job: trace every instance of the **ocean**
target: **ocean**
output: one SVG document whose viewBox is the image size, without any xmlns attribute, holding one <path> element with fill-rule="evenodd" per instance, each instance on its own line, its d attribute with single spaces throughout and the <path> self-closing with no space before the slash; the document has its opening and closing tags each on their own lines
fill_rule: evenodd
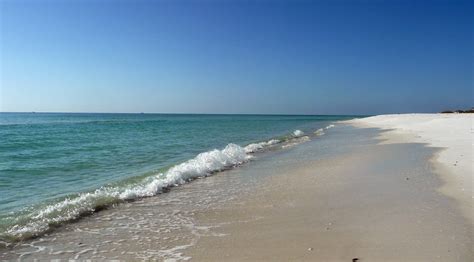
<svg viewBox="0 0 474 262">
<path fill-rule="evenodd" d="M 218 172 L 235 168 L 252 161 L 258 161 L 258 155 L 287 149 L 323 135 L 327 129 L 332 127 L 335 121 L 350 119 L 355 116 L 223 115 L 164 114 L 100 114 L 78 113 L 0 113 L 0 243 L 7 244 L 42 235 L 64 224 L 104 209 L 131 203 L 141 198 L 156 197 L 190 181 L 212 175 Z"/>
</svg>

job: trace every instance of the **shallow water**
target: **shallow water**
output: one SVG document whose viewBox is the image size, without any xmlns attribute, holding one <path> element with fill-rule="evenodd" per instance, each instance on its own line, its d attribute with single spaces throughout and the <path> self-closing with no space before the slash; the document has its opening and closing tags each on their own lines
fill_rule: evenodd
<svg viewBox="0 0 474 262">
<path fill-rule="evenodd" d="M 108 206 L 155 195 L 179 184 L 248 162 L 261 152 L 285 147 L 290 148 L 320 135 L 312 132 L 329 125 L 332 121 L 353 118 L 345 116 L 263 116 L 241 115 L 168 115 L 146 114 L 35 114 L 0 113 L 0 196 L 0 239 L 3 244 L 43 234 L 64 223 L 81 217 Z"/>
<path fill-rule="evenodd" d="M 229 204 L 201 214 L 197 220 L 200 225 L 214 226 L 212 233 L 220 237 L 203 236 L 194 247 L 187 250 L 183 253 L 197 261 L 213 261 L 232 260 L 261 261 L 265 260 L 280 261 L 351 261 L 354 257 L 364 261 L 472 261 L 472 224 L 463 215 L 456 202 L 438 191 L 444 182 L 435 171 L 432 158 L 439 149 L 426 147 L 422 144 L 405 143 L 397 144 L 378 144 L 371 129 L 353 130 L 337 127 L 323 139 L 308 142 L 271 158 L 272 165 L 264 169 L 248 168 L 256 176 L 266 173 L 270 173 L 259 187 L 241 199 L 242 205 Z"/>
<path fill-rule="evenodd" d="M 340 156 L 357 155 L 367 150 L 372 150 L 363 154 L 378 156 L 376 149 L 378 131 L 373 129 L 358 129 L 336 123 L 335 128 L 324 129 L 324 135 L 314 135 L 300 143 L 288 142 L 271 149 L 254 154 L 252 160 L 241 164 L 238 168 L 216 173 L 212 176 L 196 180 L 178 187 L 172 188 L 170 192 L 121 204 L 95 213 L 76 222 L 66 224 L 51 233 L 47 233 L 38 238 L 12 244 L 0 251 L 0 258 L 13 260 L 20 258 L 25 260 L 38 259 L 87 259 L 98 260 L 109 259 L 132 260 L 187 260 L 191 258 L 189 251 L 199 247 L 200 239 L 210 236 L 225 240 L 226 226 L 231 224 L 250 223 L 264 219 L 261 214 L 253 213 L 227 218 L 222 217 L 222 210 L 237 210 L 248 203 L 248 196 L 265 195 L 266 191 L 273 190 L 267 179 L 274 181 L 275 176 L 284 176 L 290 180 L 294 170 L 319 161 L 337 161 Z M 351 221 L 365 223 L 367 228 L 377 225 L 354 218 L 364 219 L 365 214 L 350 211 L 355 202 L 362 206 L 373 201 L 380 204 L 377 210 L 393 209 L 402 210 L 408 208 L 410 212 L 401 212 L 387 220 L 397 225 L 397 216 L 417 223 L 408 223 L 403 227 L 414 227 L 408 231 L 396 231 L 403 235 L 416 231 L 414 241 L 416 247 L 407 251 L 428 250 L 422 258 L 448 257 L 455 262 L 464 258 L 469 233 L 465 231 L 468 226 L 456 210 L 452 201 L 436 192 L 441 182 L 432 172 L 428 160 L 434 152 L 418 144 L 406 144 L 380 148 L 380 159 L 386 159 L 371 166 L 364 162 L 354 168 L 360 171 L 347 172 L 347 177 L 337 183 L 346 183 L 365 196 L 352 199 L 351 194 L 339 194 L 324 190 L 325 184 L 314 187 L 321 189 L 319 201 L 325 206 L 330 200 L 338 205 L 345 204 L 348 208 L 332 209 L 314 219 L 324 220 L 329 216 L 344 220 L 341 224 L 351 225 Z M 372 231 L 363 237 L 378 239 L 388 237 Z M 436 237 L 436 242 L 420 241 L 428 233 Z M 431 247 L 439 245 L 445 247 L 437 252 L 429 251 Z M 397 189 L 387 190 L 383 183 L 393 184 Z M 316 165 L 312 169 L 316 177 L 319 173 Z M 362 167 L 376 170 L 366 173 Z M 445 232 L 449 232 L 449 238 L 443 238 Z M 351 212 L 341 216 L 338 212 Z M 406 203 L 398 208 L 399 201 Z M 318 179 L 319 183 L 324 183 L 325 179 Z M 410 176 L 410 181 L 405 180 L 405 176 Z M 380 172 L 381 176 L 371 176 Z M 378 215 L 386 215 L 385 210 Z M 398 250 L 388 248 L 390 252 Z M 386 168 L 393 171 L 386 173 Z M 283 183 L 283 189 L 288 190 Z M 437 230 L 432 230 L 434 224 Z M 401 186 L 396 183 L 410 186 Z"/>
<path fill-rule="evenodd" d="M 196 220 L 196 216 L 213 210 L 230 202 L 238 206 L 240 197 L 256 191 L 264 191 L 263 178 L 283 172 L 291 172 L 291 168 L 310 161 L 349 152 L 361 144 L 376 143 L 367 132 L 337 124 L 334 128 L 324 129 L 325 135 L 313 135 L 302 143 L 297 143 L 293 140 L 276 148 L 254 154 L 251 162 L 244 163 L 237 168 L 218 173 L 210 177 L 195 180 L 190 183 L 174 188 L 168 193 L 121 204 L 86 217 L 74 223 L 65 224 L 61 228 L 35 239 L 11 245 L 3 251 L 3 256 L 8 259 L 20 258 L 27 259 L 37 258 L 74 259 L 90 258 L 95 259 L 123 259 L 127 260 L 142 259 L 187 259 L 183 252 L 195 244 L 203 236 L 215 234 L 213 229 L 222 225 L 218 223 L 201 225 Z M 257 216 L 250 219 L 259 219 Z"/>
</svg>

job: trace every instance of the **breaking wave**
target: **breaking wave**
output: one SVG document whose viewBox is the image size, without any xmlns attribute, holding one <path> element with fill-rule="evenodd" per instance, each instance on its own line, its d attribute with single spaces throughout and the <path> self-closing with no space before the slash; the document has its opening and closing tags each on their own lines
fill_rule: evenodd
<svg viewBox="0 0 474 262">
<path fill-rule="evenodd" d="M 293 132 L 293 136 L 296 137 L 300 137 L 304 135 L 304 132 L 300 130 L 296 130 Z"/>
<path fill-rule="evenodd" d="M 217 172 L 238 166 L 252 159 L 255 153 L 276 147 L 285 148 L 294 146 L 310 140 L 310 136 L 305 136 L 303 131 L 297 129 L 290 135 L 276 139 L 250 144 L 244 147 L 231 143 L 221 150 L 216 149 L 201 153 L 191 159 L 172 167 L 165 171 L 152 174 L 140 179 L 136 178 L 118 185 L 111 185 L 103 186 L 93 191 L 74 194 L 53 203 L 45 204 L 27 208 L 19 212 L 11 213 L 1 218 L 7 220 L 9 225 L 0 225 L 0 240 L 13 241 L 34 237 L 48 231 L 65 222 L 70 221 L 120 202 L 136 200 L 141 198 L 154 196 L 163 192 L 172 187 L 178 186 L 197 178 L 209 176 Z M 334 126 L 330 125 L 326 129 Z"/>
</svg>

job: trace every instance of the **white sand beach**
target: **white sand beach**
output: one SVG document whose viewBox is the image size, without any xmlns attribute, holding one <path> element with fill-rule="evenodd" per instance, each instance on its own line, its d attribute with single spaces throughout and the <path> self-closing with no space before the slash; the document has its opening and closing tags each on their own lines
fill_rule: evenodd
<svg viewBox="0 0 474 262">
<path fill-rule="evenodd" d="M 256 155 L 255 160 L 243 165 L 179 187 L 159 196 L 141 199 L 99 212 L 66 225 L 51 233 L 7 249 L 0 256 L 3 260 L 62 259 L 123 260 L 204 261 L 423 261 L 473 261 L 471 201 L 472 149 L 472 116 L 457 114 L 449 115 L 433 114 L 429 115 L 406 115 L 378 116 L 336 123 L 304 143 Z"/>
<path fill-rule="evenodd" d="M 199 1 L 133 0 L 103 1 L 0 0 L 0 261 L 105 261 L 306 262 L 474 262 L 474 180 L 473 19 L 474 1 L 327 0 Z"/>
<path fill-rule="evenodd" d="M 221 226 L 216 229 L 219 237 L 209 236 L 202 237 L 195 246 L 186 253 L 196 261 L 352 261 L 423 261 L 472 261 L 472 217 L 470 213 L 472 162 L 472 115 L 432 115 L 401 115 L 372 117 L 344 122 L 362 128 L 350 132 L 362 132 L 360 136 L 343 132 L 337 136 L 333 133 L 330 139 L 343 139 L 347 135 L 356 146 L 351 150 L 343 149 L 344 153 L 322 160 L 300 163 L 299 167 L 278 171 L 265 183 L 264 190 L 253 196 L 244 197 L 244 201 L 213 212 L 201 214 L 199 222 L 207 225 L 219 222 Z M 382 142 L 363 140 L 370 137 L 367 127 L 375 127 L 396 130 L 379 133 L 378 139 L 383 138 Z M 311 149 L 319 153 L 326 147 Z M 333 131 L 338 132 L 340 125 Z"/>
<path fill-rule="evenodd" d="M 443 148 L 439 153 L 435 155 L 434 160 L 439 163 L 439 172 L 446 183 L 440 190 L 444 193 L 458 200 L 465 214 L 474 222 L 472 209 L 473 199 L 473 177 L 474 125 L 474 114 L 396 114 L 392 115 L 381 115 L 348 121 L 350 123 L 360 127 L 374 127 L 389 130 L 381 134 L 381 138 L 385 141 L 381 143 L 425 143 L 432 147 Z"/>
</svg>

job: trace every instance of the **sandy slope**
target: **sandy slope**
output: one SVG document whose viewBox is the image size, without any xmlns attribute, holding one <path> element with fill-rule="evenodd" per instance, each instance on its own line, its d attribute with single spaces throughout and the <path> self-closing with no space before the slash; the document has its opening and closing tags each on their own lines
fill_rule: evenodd
<svg viewBox="0 0 474 262">
<path fill-rule="evenodd" d="M 391 130 L 383 134 L 384 143 L 392 143 L 407 142 L 426 143 L 433 147 L 438 147 L 443 148 L 435 158 L 440 164 L 440 171 L 447 184 L 442 188 L 442 192 L 457 199 L 460 203 L 465 212 L 472 220 L 473 214 L 472 210 L 473 196 L 473 154 L 474 114 L 399 114 L 397 115 L 383 115 L 347 121 L 357 126 L 368 127 L 374 127 Z"/>
<path fill-rule="evenodd" d="M 418 144 L 371 144 L 349 134 L 356 145 L 351 151 L 345 147 L 340 153 L 317 160 L 294 163 L 282 160 L 321 152 L 324 147 L 311 147 L 307 150 L 299 149 L 301 153 L 272 159 L 277 168 L 269 171 L 273 174 L 260 183 L 260 189 L 220 208 L 197 214 L 199 225 L 211 227 L 212 234 L 202 235 L 196 245 L 185 251 L 186 256 L 192 257 L 192 261 L 352 261 L 357 258 L 361 261 L 472 261 L 472 225 L 457 209 L 455 200 L 447 197 L 436 190 L 444 181 L 434 174 L 429 161 L 435 151 Z M 333 136 L 332 140 L 344 137 L 342 131 L 340 136 Z M 251 169 L 256 175 L 263 169 Z"/>
</svg>

